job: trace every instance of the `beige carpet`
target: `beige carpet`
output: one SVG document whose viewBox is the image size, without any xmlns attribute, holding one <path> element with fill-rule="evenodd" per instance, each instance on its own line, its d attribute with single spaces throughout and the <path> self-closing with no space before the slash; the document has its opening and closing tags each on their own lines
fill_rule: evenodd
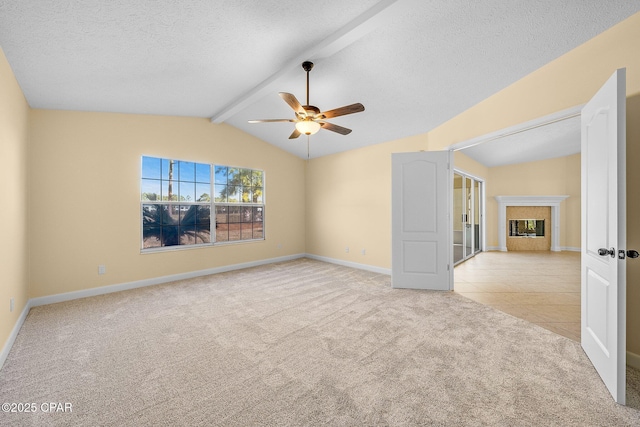
<svg viewBox="0 0 640 427">
<path fill-rule="evenodd" d="M 122 425 L 307 426 L 411 425 L 464 426 L 640 426 L 640 411 L 614 404 L 578 343 L 456 294 L 390 289 L 390 277 L 306 259 L 293 261 L 36 308 L 31 311 L 0 374 L 0 402 L 70 402 L 72 413 L 0 414 L 0 425 Z"/>
</svg>

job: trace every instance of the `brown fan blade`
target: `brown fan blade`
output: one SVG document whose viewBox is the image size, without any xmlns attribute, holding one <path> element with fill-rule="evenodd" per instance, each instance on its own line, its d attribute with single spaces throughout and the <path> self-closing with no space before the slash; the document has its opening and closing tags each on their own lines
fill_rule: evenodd
<svg viewBox="0 0 640 427">
<path fill-rule="evenodd" d="M 282 92 L 278 93 L 282 99 L 295 111 L 300 115 L 301 115 L 306 117 L 306 112 L 295 96 L 293 94 Z"/>
<path fill-rule="evenodd" d="M 259 120 L 249 120 L 248 123 L 260 123 L 279 122 L 295 122 L 295 120 L 291 119 L 263 119 Z"/>
<path fill-rule="evenodd" d="M 352 130 L 344 127 L 340 126 L 327 122 L 322 121 L 318 121 L 321 125 L 323 129 L 329 130 L 343 135 L 347 135 L 352 132 Z"/>
<path fill-rule="evenodd" d="M 293 132 L 289 137 L 289 139 L 293 139 L 297 138 L 302 134 L 296 129 L 295 128 Z"/>
<path fill-rule="evenodd" d="M 320 113 L 325 118 L 332 118 L 345 115 L 361 112 L 365 110 L 365 107 L 360 103 L 357 103 Z"/>
</svg>

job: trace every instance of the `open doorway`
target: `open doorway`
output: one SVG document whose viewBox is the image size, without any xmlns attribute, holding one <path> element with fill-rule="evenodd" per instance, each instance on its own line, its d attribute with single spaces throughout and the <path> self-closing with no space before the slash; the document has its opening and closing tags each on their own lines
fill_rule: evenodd
<svg viewBox="0 0 640 427">
<path fill-rule="evenodd" d="M 544 251 L 520 254 L 516 252 L 488 252 L 456 267 L 454 277 L 454 290 L 477 301 L 526 320 L 571 339 L 580 342 L 581 300 L 580 272 L 582 268 L 579 253 L 563 245 L 559 252 Z M 456 149 L 470 148 L 466 155 L 478 151 L 483 139 L 489 142 L 514 136 L 519 140 L 528 139 L 528 152 L 521 151 L 529 160 L 540 161 L 544 159 L 545 147 L 534 142 L 539 139 L 540 131 L 549 131 L 549 141 L 556 146 L 550 148 L 570 150 L 571 142 L 563 144 L 561 139 L 554 139 L 554 128 L 564 127 L 571 128 L 572 122 L 579 123 L 578 116 L 581 107 L 574 107 L 574 112 L 568 111 L 561 112 L 552 118 L 545 117 L 535 123 L 530 123 L 469 142 L 466 147 L 459 145 Z M 640 401 L 639 371 L 627 364 L 627 405 L 637 408 Z M 531 188 L 522 185 L 523 193 L 503 193 L 511 195 L 533 195 Z M 574 152 L 563 152 L 564 156 L 582 156 L 578 147 Z M 573 138 L 576 147 L 580 146 L 579 126 L 574 126 L 579 137 Z M 489 185 L 493 186 L 496 174 L 490 174 Z M 552 273 L 555 268 L 549 266 L 547 261 L 556 262 L 558 268 Z M 502 259 L 489 259 L 484 255 L 496 255 Z M 487 243 L 490 250 L 494 239 L 490 236 Z M 500 157 L 513 154 L 498 150 Z M 562 195 L 545 190 L 544 195 Z M 541 177 L 545 177 L 545 170 L 540 170 Z M 488 155 L 496 162 L 497 156 Z M 497 166 L 484 164 L 490 169 Z M 576 175 L 582 180 L 585 174 Z M 519 150 L 514 143 L 514 150 Z M 543 187 L 548 182 L 543 180 Z"/>
<path fill-rule="evenodd" d="M 481 202 L 486 206 L 487 214 L 486 251 L 471 259 L 454 246 L 454 290 L 470 298 L 536 324 L 580 343 L 581 302 L 580 295 L 580 111 L 578 107 L 449 147 L 482 165 L 488 182 L 488 191 L 482 191 Z M 543 222 L 545 230 L 542 237 L 532 236 L 534 229 L 521 233 L 519 228 L 509 237 L 509 216 L 501 213 L 499 201 L 507 197 L 522 199 L 522 203 L 514 204 L 529 209 L 549 209 L 532 200 L 543 196 L 558 199 L 557 204 L 563 206 L 562 214 L 551 215 Z M 456 224 L 460 217 L 456 207 L 457 192 L 467 196 L 468 178 L 454 171 L 454 243 L 456 238 Z M 527 212 L 513 217 L 532 227 L 531 220 L 545 217 Z M 523 243 L 544 243 L 552 237 L 556 243 L 543 245 L 539 248 Z M 520 243 L 507 250 L 509 241 Z M 561 218 L 563 223 L 561 245 L 560 240 Z"/>
</svg>

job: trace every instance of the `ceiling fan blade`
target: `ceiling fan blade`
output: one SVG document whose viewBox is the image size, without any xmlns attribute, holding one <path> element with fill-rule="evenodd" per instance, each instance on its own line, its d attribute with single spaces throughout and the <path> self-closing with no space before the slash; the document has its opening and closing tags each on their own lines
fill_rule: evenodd
<svg viewBox="0 0 640 427">
<path fill-rule="evenodd" d="M 293 132 L 289 137 L 289 139 L 293 139 L 297 138 L 302 134 L 296 129 L 295 128 Z"/>
<path fill-rule="evenodd" d="M 282 99 L 295 111 L 300 115 L 301 115 L 306 117 L 306 112 L 295 96 L 293 94 L 282 92 L 278 93 Z"/>
<path fill-rule="evenodd" d="M 365 110 L 365 107 L 360 103 L 357 103 L 320 113 L 325 118 L 331 118 L 351 114 L 361 112 Z"/>
<path fill-rule="evenodd" d="M 323 129 L 329 130 L 343 135 L 347 135 L 352 132 L 352 130 L 344 127 L 327 122 L 323 121 L 318 121 L 321 125 Z"/>
<path fill-rule="evenodd" d="M 295 122 L 295 120 L 291 119 L 263 119 L 259 120 L 249 120 L 248 123 L 260 123 L 279 122 Z"/>
</svg>

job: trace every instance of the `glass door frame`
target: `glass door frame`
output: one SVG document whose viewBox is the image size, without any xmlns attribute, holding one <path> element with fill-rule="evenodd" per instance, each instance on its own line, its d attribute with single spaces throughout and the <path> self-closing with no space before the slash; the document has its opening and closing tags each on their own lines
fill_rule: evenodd
<svg viewBox="0 0 640 427">
<path fill-rule="evenodd" d="M 462 181 L 461 196 L 462 217 L 459 218 L 463 225 L 461 232 L 462 234 L 462 258 L 456 259 L 454 250 L 454 265 L 464 262 L 478 253 L 486 250 L 485 197 L 485 180 L 456 168 L 454 168 L 454 183 L 456 175 L 460 176 Z M 476 242 L 475 224 L 479 225 L 479 242 Z M 476 185 L 479 185 L 477 198 L 476 195 Z M 478 211 L 479 218 L 476 218 L 476 210 Z M 471 251 L 467 252 L 467 248 L 471 248 Z M 454 187 L 453 195 L 456 196 Z M 470 184 L 469 188 L 466 187 L 469 182 Z M 478 204 L 477 209 L 476 208 L 476 201 Z M 459 220 L 454 217 L 454 221 Z M 469 228 L 472 232 L 468 232 Z M 468 242 L 469 237 L 471 241 Z"/>
</svg>

